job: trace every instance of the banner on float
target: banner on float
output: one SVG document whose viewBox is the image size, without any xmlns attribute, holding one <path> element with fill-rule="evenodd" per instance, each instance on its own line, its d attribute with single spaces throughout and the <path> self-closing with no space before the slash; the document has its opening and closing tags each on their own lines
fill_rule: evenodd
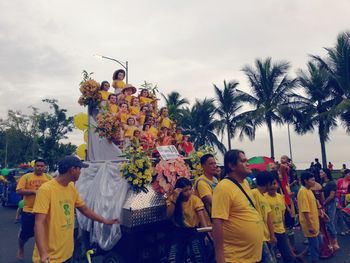
<svg viewBox="0 0 350 263">
<path fill-rule="evenodd" d="M 179 156 L 179 154 L 177 148 L 173 145 L 167 145 L 165 146 L 160 146 L 156 147 L 160 155 L 163 160 L 173 160 L 178 158 Z"/>
</svg>

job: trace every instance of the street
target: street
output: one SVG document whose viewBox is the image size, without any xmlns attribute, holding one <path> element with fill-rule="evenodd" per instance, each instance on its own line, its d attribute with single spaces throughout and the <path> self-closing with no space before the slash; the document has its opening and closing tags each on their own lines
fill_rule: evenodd
<svg viewBox="0 0 350 263">
<path fill-rule="evenodd" d="M 14 224 L 16 209 L 13 207 L 2 207 L 1 205 L 0 210 L 0 263 L 13 263 L 17 262 L 15 258 L 17 247 L 17 235 L 21 224 Z M 339 263 L 346 263 L 350 262 L 350 235 L 345 237 L 339 237 L 339 242 L 341 246 L 341 250 L 336 253 L 333 257 L 329 259 L 323 260 L 320 262 Z M 25 251 L 25 259 L 20 262 L 26 263 L 30 263 L 34 244 L 34 239 L 32 239 L 26 244 Z M 300 233 L 299 232 L 297 235 L 297 247 L 300 251 L 303 247 L 302 240 Z M 97 263 L 102 262 L 102 257 L 93 258 L 93 263 Z"/>
</svg>

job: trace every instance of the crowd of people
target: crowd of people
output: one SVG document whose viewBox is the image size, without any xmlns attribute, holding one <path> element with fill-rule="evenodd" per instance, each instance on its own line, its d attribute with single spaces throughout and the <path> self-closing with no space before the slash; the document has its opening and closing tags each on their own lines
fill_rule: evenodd
<svg viewBox="0 0 350 263">
<path fill-rule="evenodd" d="M 193 262 L 277 262 L 278 257 L 285 262 L 302 262 L 307 253 L 313 262 L 329 257 L 341 248 L 336 236 L 350 234 L 350 170 L 345 167 L 342 177 L 335 181 L 330 170 L 319 165 L 317 159 L 312 167 L 299 175 L 288 157 L 283 155 L 279 162 L 269 164 L 267 171 L 251 173 L 244 151 L 230 150 L 224 156 L 223 172 L 212 154 L 205 154 L 199 159 L 204 173 L 194 181 L 184 178 L 178 179 L 171 194 L 167 198 L 167 215 L 173 224 L 174 230 L 170 235 L 172 240 L 169 253 L 169 262 L 187 262 L 188 257 Z M 16 259 L 23 259 L 24 247 L 29 238 L 35 236 L 35 246 L 33 254 L 33 262 L 68 262 L 72 256 L 74 245 L 73 233 L 75 208 L 90 219 L 106 224 L 119 223 L 117 219 L 106 219 L 98 215 L 86 206 L 74 186 L 80 175 L 80 168 L 87 166 L 74 156 L 67 156 L 58 163 L 58 176 L 53 178 L 45 173 L 45 162 L 42 158 L 35 161 L 34 172 L 21 177 L 17 186 L 17 193 L 23 196 L 23 212 L 21 216 L 21 228 L 18 239 L 19 245 Z M 294 236 L 294 232 L 300 226 L 308 246 L 302 251 L 297 251 Z M 205 234 L 196 232 L 197 227 L 212 227 L 212 231 Z"/>
<path fill-rule="evenodd" d="M 168 199 L 168 215 L 173 221 L 175 227 L 173 244 L 170 251 L 169 262 L 186 262 L 186 258 L 190 257 L 192 262 L 213 262 L 214 256 L 217 263 L 230 262 L 277 262 L 278 257 L 285 262 L 302 262 L 308 253 L 312 262 L 317 262 L 322 258 L 328 258 L 341 248 L 337 238 L 337 226 L 340 231 L 340 235 L 350 234 L 350 170 L 344 168 L 342 177 L 334 182 L 330 169 L 321 167 L 317 159 L 312 167 L 302 172 L 299 177 L 290 160 L 287 156 L 282 156 L 279 163 L 270 163 L 268 171 L 254 173 L 254 181 L 246 180 L 253 175 L 244 152 L 239 150 L 231 150 L 224 155 L 224 177 L 220 178 L 214 156 L 210 154 L 202 155 L 201 162 L 204 172 L 192 185 L 188 179 L 180 178 L 176 184 L 173 193 Z M 297 252 L 294 235 L 294 230 L 300 227 L 303 233 L 307 247 L 302 251 Z M 193 228 L 212 226 L 212 232 L 204 238 L 202 234 L 196 232 Z M 186 253 L 185 247 L 190 248 L 191 254 Z M 212 244 L 215 249 L 215 254 L 210 248 Z"/>
</svg>

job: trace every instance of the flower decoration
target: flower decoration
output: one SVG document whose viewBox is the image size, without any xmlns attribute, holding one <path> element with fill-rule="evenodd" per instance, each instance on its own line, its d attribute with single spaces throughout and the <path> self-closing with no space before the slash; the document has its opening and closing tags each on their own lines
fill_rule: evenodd
<svg viewBox="0 0 350 263">
<path fill-rule="evenodd" d="M 105 138 L 110 141 L 119 141 L 121 137 L 121 127 L 119 122 L 116 118 L 111 112 L 105 111 L 100 111 L 96 118 L 97 123 L 97 127 L 95 127 L 96 134 L 97 132 L 100 137 L 101 137 Z"/>
<path fill-rule="evenodd" d="M 180 177 L 190 178 L 190 173 L 189 168 L 186 164 L 183 158 L 179 157 L 177 159 L 171 160 L 166 161 L 161 159 L 154 169 L 157 175 L 152 185 L 155 190 L 163 194 L 168 193 L 172 191 L 177 180 Z"/>
<path fill-rule="evenodd" d="M 196 179 L 200 176 L 204 174 L 203 168 L 202 167 L 200 163 L 200 159 L 203 155 L 208 154 L 212 154 L 216 159 L 216 153 L 213 147 L 205 145 L 204 145 L 200 147 L 199 148 L 196 152 L 192 152 L 189 157 L 190 159 L 190 163 L 192 175 L 193 176 L 195 180 Z"/>
<path fill-rule="evenodd" d="M 123 177 L 127 180 L 129 184 L 136 193 L 142 191 L 146 193 L 148 192 L 147 186 L 151 184 L 153 172 L 152 162 L 147 153 L 143 151 L 142 147 L 137 148 L 131 147 L 125 151 L 125 155 L 129 161 L 122 164 L 121 167 L 121 173 Z"/>
<path fill-rule="evenodd" d="M 90 106 L 95 107 L 100 103 L 102 98 L 100 93 L 99 91 L 100 87 L 99 83 L 92 79 L 88 79 L 88 80 L 82 82 L 80 86 L 80 91 L 82 95 L 80 97 L 78 101 L 79 104 L 83 106 Z"/>
</svg>

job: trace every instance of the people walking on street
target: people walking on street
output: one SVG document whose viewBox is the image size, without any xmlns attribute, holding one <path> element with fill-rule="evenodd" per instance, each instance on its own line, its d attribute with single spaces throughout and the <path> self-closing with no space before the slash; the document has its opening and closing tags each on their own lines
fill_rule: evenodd
<svg viewBox="0 0 350 263">
<path fill-rule="evenodd" d="M 256 262 L 260 261 L 262 256 L 263 238 L 264 223 L 261 217 L 255 207 L 254 198 L 248 183 L 245 179 L 251 172 L 248 166 L 248 161 L 243 151 L 239 150 L 229 150 L 224 157 L 224 168 L 227 176 L 219 182 L 214 190 L 212 208 L 213 234 L 217 263 L 232 262 Z"/>
<path fill-rule="evenodd" d="M 21 215 L 21 227 L 18 240 L 19 245 L 16 256 L 17 260 L 22 260 L 24 257 L 24 245 L 30 238 L 34 236 L 35 215 L 33 213 L 33 208 L 36 197 L 37 192 L 40 186 L 53 178 L 44 172 L 46 167 L 44 159 L 37 159 L 34 163 L 34 170 L 32 173 L 28 173 L 22 176 L 19 180 L 16 189 L 16 193 L 23 196 L 23 211 Z"/>
<path fill-rule="evenodd" d="M 303 172 L 301 175 L 301 180 L 302 186 L 298 193 L 298 198 L 297 196 L 298 203 L 300 223 L 305 237 L 308 239 L 310 256 L 313 263 L 319 261 L 320 251 L 320 244 L 319 233 L 320 225 L 319 220 L 318 209 L 316 199 L 311 189 L 315 184 L 315 177 L 313 173 L 307 172 Z"/>
<path fill-rule="evenodd" d="M 86 206 L 75 188 L 74 184 L 79 178 L 81 168 L 87 166 L 74 156 L 66 156 L 59 162 L 58 166 L 59 176 L 41 186 L 37 193 L 35 203 L 32 211 L 35 215 L 35 245 L 32 259 L 34 263 L 58 263 L 67 262 L 72 257 L 74 245 L 73 237 L 74 233 L 75 213 L 75 207 L 85 216 L 95 221 L 109 225 L 118 223 L 118 219 L 108 220 L 98 215 Z"/>
</svg>

